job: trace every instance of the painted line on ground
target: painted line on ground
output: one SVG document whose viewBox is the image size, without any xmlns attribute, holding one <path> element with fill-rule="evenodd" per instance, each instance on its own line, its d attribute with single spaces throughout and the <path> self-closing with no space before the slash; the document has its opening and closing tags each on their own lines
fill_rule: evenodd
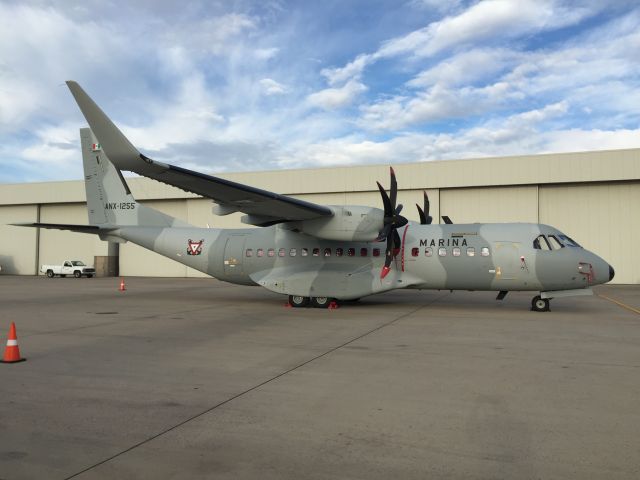
<svg viewBox="0 0 640 480">
<path fill-rule="evenodd" d="M 622 308 L 632 312 L 636 314 L 640 315 L 640 310 L 630 306 L 624 303 L 602 294 L 597 294 L 598 297 L 605 299 L 621 307 Z"/>
</svg>

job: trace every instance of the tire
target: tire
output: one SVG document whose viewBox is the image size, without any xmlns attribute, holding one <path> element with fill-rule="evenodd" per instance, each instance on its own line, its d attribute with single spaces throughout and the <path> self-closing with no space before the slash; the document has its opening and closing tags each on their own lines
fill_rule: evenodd
<svg viewBox="0 0 640 480">
<path fill-rule="evenodd" d="M 544 299 L 539 296 L 535 296 L 532 300 L 532 304 L 531 309 L 533 311 L 542 312 L 546 312 L 550 310 L 550 304 L 549 299 Z"/>
<path fill-rule="evenodd" d="M 311 297 L 311 305 L 316 308 L 327 308 L 334 299 L 330 297 Z"/>
<path fill-rule="evenodd" d="M 93 276 L 93 274 L 87 274 L 86 277 L 88 278 L 92 278 Z"/>
<path fill-rule="evenodd" d="M 62 278 L 66 278 L 67 275 L 65 274 L 61 274 L 60 277 Z"/>
<path fill-rule="evenodd" d="M 81 278 L 82 275 L 80 271 L 74 271 L 74 274 L 73 274 L 75 278 Z"/>
<path fill-rule="evenodd" d="M 309 297 L 300 296 L 294 295 L 289 295 L 289 302 L 291 306 L 298 308 L 306 307 L 308 306 L 310 301 Z"/>
<path fill-rule="evenodd" d="M 55 275 L 53 271 L 51 270 L 47 270 L 46 275 L 49 278 L 53 278 Z"/>
</svg>

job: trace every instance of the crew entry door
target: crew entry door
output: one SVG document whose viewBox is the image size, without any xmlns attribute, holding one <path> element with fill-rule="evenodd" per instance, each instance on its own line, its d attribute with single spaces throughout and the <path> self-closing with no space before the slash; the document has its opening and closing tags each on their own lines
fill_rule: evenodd
<svg viewBox="0 0 640 480">
<path fill-rule="evenodd" d="M 495 263 L 496 275 L 496 280 L 515 280 L 523 276 L 523 270 L 521 256 L 520 242 L 502 241 L 494 243 L 493 259 Z"/>
<path fill-rule="evenodd" d="M 245 233 L 240 235 L 230 235 L 226 241 L 224 253 L 224 274 L 230 276 L 239 275 L 243 274 L 243 263 L 244 246 L 246 238 Z"/>
</svg>

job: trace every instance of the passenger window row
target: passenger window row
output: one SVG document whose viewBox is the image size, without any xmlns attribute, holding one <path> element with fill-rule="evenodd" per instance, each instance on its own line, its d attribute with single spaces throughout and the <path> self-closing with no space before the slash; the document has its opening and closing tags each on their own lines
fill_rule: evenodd
<svg viewBox="0 0 640 480">
<path fill-rule="evenodd" d="M 306 248 L 291 248 L 287 251 L 284 247 L 277 250 L 277 255 L 280 257 L 286 257 L 288 252 L 288 257 L 296 257 L 299 253 L 301 257 L 312 256 L 317 257 L 321 256 L 328 257 L 332 256 L 332 248 L 326 248 L 322 249 L 317 247 L 312 249 Z M 351 257 L 356 256 L 356 248 L 349 248 L 345 249 L 339 247 L 335 249 L 335 256 L 340 257 L 345 255 Z M 276 257 L 276 249 L 272 248 L 267 249 L 259 248 L 255 252 L 256 257 Z M 369 256 L 369 249 L 363 246 L 358 252 L 360 257 L 365 257 Z M 370 251 L 373 257 L 379 257 L 381 254 L 381 248 L 374 248 Z M 246 250 L 246 257 L 254 257 L 254 250 L 250 248 Z"/>
<path fill-rule="evenodd" d="M 311 249 L 305 248 L 290 248 L 288 251 L 288 257 L 296 257 L 300 252 L 300 256 L 305 257 L 310 255 L 316 257 L 321 256 L 328 257 L 332 256 L 332 248 L 315 248 Z M 267 249 L 259 248 L 255 250 L 256 257 L 276 257 L 276 252 L 279 257 L 287 257 L 287 249 L 283 248 L 276 250 L 272 248 Z M 345 255 L 351 257 L 356 256 L 356 248 L 343 248 L 339 247 L 335 249 L 335 256 L 340 257 Z M 462 255 L 462 249 L 459 247 L 452 247 L 451 252 L 452 256 L 458 257 Z M 437 254 L 442 257 L 447 256 L 449 250 L 445 247 L 438 247 Z M 465 251 L 467 257 L 474 257 L 476 253 L 474 247 L 467 247 Z M 369 254 L 369 249 L 364 247 L 359 249 L 359 257 L 367 257 Z M 428 246 L 424 251 L 425 256 L 430 257 L 434 255 L 434 248 Z M 479 254 L 484 257 L 490 256 L 490 252 L 488 247 L 482 247 Z M 381 256 L 381 248 L 373 248 L 371 252 L 373 257 L 377 257 Z M 412 257 L 418 257 L 420 249 L 414 246 L 411 251 Z M 250 248 L 246 250 L 246 257 L 254 257 L 254 250 Z"/>
<path fill-rule="evenodd" d="M 438 247 L 437 252 L 438 256 L 444 257 L 448 255 L 448 249 L 445 247 Z M 451 252 L 452 256 L 458 257 L 462 255 L 462 249 L 459 247 L 452 247 Z M 465 252 L 467 257 L 472 257 L 476 255 L 475 247 L 467 247 Z M 434 248 L 430 247 L 426 247 L 424 252 L 425 256 L 430 257 L 434 256 Z M 490 251 L 488 247 L 482 247 L 480 251 L 480 255 L 485 257 L 490 256 Z M 419 257 L 419 248 L 415 246 L 412 250 L 412 257 Z"/>
</svg>

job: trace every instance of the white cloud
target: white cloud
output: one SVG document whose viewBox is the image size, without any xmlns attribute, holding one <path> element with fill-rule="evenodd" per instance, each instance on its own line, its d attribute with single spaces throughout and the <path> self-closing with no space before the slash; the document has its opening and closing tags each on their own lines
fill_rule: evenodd
<svg viewBox="0 0 640 480">
<path fill-rule="evenodd" d="M 287 93 L 287 88 L 282 84 L 272 79 L 268 78 L 262 78 L 259 82 L 263 90 L 264 94 L 268 96 L 275 95 L 281 95 Z"/>
<path fill-rule="evenodd" d="M 327 78 L 329 85 L 334 86 L 341 83 L 346 82 L 352 79 L 359 79 L 364 68 L 375 59 L 372 55 L 361 54 L 354 60 L 343 67 L 337 68 L 326 68 L 321 71 L 321 74 Z"/>
<path fill-rule="evenodd" d="M 343 86 L 339 88 L 329 88 L 314 93 L 308 96 L 308 102 L 312 105 L 328 110 L 340 108 L 351 104 L 358 95 L 367 90 L 367 87 L 363 84 L 354 80 L 350 80 Z"/>
</svg>

